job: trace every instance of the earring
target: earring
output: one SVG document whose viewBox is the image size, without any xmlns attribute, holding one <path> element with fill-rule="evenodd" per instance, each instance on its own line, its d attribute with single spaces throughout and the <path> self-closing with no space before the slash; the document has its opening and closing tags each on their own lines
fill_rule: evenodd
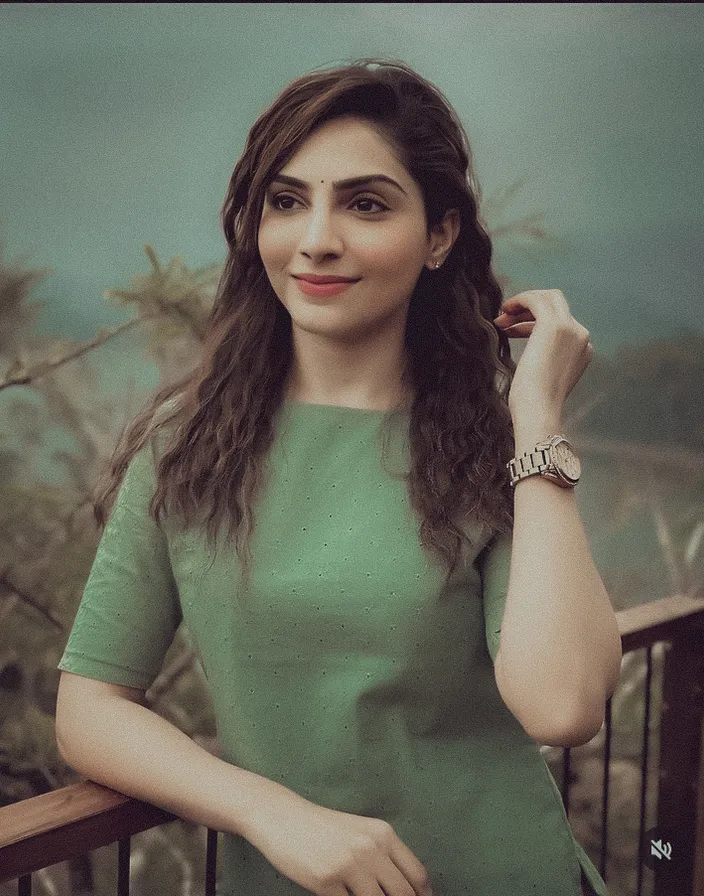
<svg viewBox="0 0 704 896">
<path fill-rule="evenodd" d="M 440 266 L 440 262 L 436 260 L 434 264 L 434 269 L 437 270 Z"/>
</svg>

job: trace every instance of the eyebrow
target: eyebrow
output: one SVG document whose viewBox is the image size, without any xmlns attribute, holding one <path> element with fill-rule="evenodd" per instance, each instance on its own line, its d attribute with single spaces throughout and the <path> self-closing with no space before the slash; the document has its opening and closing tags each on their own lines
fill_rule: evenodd
<svg viewBox="0 0 704 896">
<path fill-rule="evenodd" d="M 377 182 L 386 183 L 396 188 L 406 195 L 406 191 L 393 179 L 383 174 L 372 174 L 333 182 L 332 186 L 335 191 L 340 191 Z M 272 179 L 271 183 L 278 182 L 302 189 L 307 189 L 309 185 L 305 182 L 289 176 L 278 174 Z"/>
</svg>

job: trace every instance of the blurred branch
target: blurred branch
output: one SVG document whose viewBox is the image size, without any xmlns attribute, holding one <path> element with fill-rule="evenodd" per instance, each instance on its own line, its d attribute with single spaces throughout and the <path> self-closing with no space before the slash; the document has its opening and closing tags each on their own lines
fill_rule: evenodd
<svg viewBox="0 0 704 896">
<path fill-rule="evenodd" d="M 151 318 L 157 317 L 159 313 L 152 313 L 129 321 L 111 330 L 101 330 L 95 338 L 62 357 L 51 361 L 44 361 L 29 370 L 23 369 L 21 364 L 17 363 L 9 370 L 5 380 L 0 381 L 0 391 L 11 386 L 28 385 L 38 378 L 87 353 L 92 350 L 101 346 L 111 339 Z"/>
<path fill-rule="evenodd" d="M 4 624 L 5 620 L 14 610 L 20 601 L 19 596 L 15 593 L 11 593 L 6 595 L 4 602 L 0 607 L 0 627 Z"/>
<path fill-rule="evenodd" d="M 550 234 L 543 224 L 544 214 L 537 212 L 526 215 L 522 218 L 500 223 L 499 219 L 503 217 L 506 207 L 513 198 L 525 185 L 525 179 L 518 179 L 490 196 L 481 201 L 481 220 L 493 242 L 510 238 L 520 237 L 539 243 L 542 249 L 550 248 L 562 251 L 569 250 L 564 241 L 556 238 L 554 234 Z"/>
<path fill-rule="evenodd" d="M 0 574 L 0 586 L 5 588 L 8 593 L 7 598 L 17 597 L 24 603 L 30 606 L 46 619 L 59 631 L 63 631 L 64 627 L 60 619 L 54 614 L 52 610 L 45 607 L 34 598 L 17 587 L 8 577 L 8 568 Z"/>
<path fill-rule="evenodd" d="M 688 567 L 692 566 L 697 555 L 701 547 L 704 534 L 704 521 L 700 521 L 695 527 L 686 548 L 685 555 L 685 562 Z"/>
<path fill-rule="evenodd" d="M 482 205 L 482 210 L 484 217 L 488 218 L 502 210 L 513 196 L 524 186 L 526 182 L 524 178 L 520 178 L 501 188 L 493 195 L 483 200 Z"/>
<path fill-rule="evenodd" d="M 603 389 L 583 403 L 583 404 L 567 415 L 564 426 L 568 429 L 576 428 L 590 412 L 612 394 L 612 389 Z"/>
<path fill-rule="evenodd" d="M 633 461 L 644 467 L 651 467 L 671 474 L 675 472 L 690 477 L 695 481 L 704 478 L 704 453 L 675 446 L 659 446 L 647 445 L 620 440 L 580 438 L 578 440 L 580 450 L 596 455 L 601 455 L 617 459 Z"/>
<path fill-rule="evenodd" d="M 44 360 L 28 368 L 17 358 L 0 382 L 0 391 L 15 386 L 25 386 L 99 347 L 130 329 L 160 318 L 159 335 L 163 338 L 185 330 L 199 342 L 203 341 L 211 304 L 208 290 L 219 278 L 222 269 L 216 264 L 190 271 L 180 258 L 171 259 L 165 267 L 161 264 L 152 245 L 146 244 L 145 250 L 152 268 L 151 273 L 135 276 L 131 290 L 105 290 L 105 297 L 114 299 L 118 305 L 134 305 L 139 310 L 136 317 L 112 329 L 102 329 L 95 338 L 75 348 L 58 358 Z M 21 308 L 24 297 L 37 279 L 46 272 L 17 273 L 9 268 L 6 277 L 12 286 L 10 293 L 12 309 Z M 31 311 L 24 309 L 24 317 L 29 317 Z"/>
<path fill-rule="evenodd" d="M 502 226 L 498 226 L 491 229 L 491 238 L 494 240 L 504 236 L 519 233 L 525 236 L 538 240 L 546 240 L 548 237 L 548 231 L 543 227 L 537 223 L 545 217 L 540 213 L 534 213 L 523 218 Z"/>
<path fill-rule="evenodd" d="M 652 496 L 648 503 L 655 523 L 656 532 L 665 565 L 669 575 L 673 592 L 678 594 L 684 593 L 683 580 L 675 555 L 670 529 L 662 511 Z"/>
<path fill-rule="evenodd" d="M 176 319 L 179 323 L 178 329 L 186 328 L 199 343 L 204 339 L 212 300 L 208 294 L 208 288 L 219 280 L 222 269 L 217 263 L 193 270 L 188 269 L 180 257 L 172 258 L 165 267 L 160 262 L 153 247 L 146 243 L 144 249 L 152 267 L 150 274 L 134 276 L 132 288 L 125 290 L 110 289 L 105 291 L 105 296 L 116 300 L 118 305 L 136 305 L 143 317 L 163 315 L 165 320 Z"/>
</svg>

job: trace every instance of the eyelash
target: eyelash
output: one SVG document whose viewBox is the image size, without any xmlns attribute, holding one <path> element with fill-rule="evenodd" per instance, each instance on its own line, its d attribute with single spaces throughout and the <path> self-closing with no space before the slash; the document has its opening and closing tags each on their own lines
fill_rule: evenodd
<svg viewBox="0 0 704 896">
<path fill-rule="evenodd" d="M 285 193 L 279 193 L 270 197 L 270 203 L 277 211 L 281 211 L 285 212 L 294 210 L 277 208 L 276 204 L 278 200 L 283 198 L 298 201 L 295 197 Z M 355 198 L 354 203 L 359 202 L 366 201 L 376 205 L 380 206 L 380 211 L 389 211 L 388 207 L 378 200 L 369 196 L 360 196 Z M 371 215 L 381 213 L 379 212 L 362 212 L 362 214 Z"/>
</svg>

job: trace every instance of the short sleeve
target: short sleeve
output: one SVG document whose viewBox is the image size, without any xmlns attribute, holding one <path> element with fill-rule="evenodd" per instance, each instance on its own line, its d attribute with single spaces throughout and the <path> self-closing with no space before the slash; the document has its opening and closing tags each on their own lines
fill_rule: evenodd
<svg viewBox="0 0 704 896">
<path fill-rule="evenodd" d="M 493 662 L 495 662 L 500 642 L 500 634 L 508 587 L 511 553 L 511 535 L 493 537 L 477 559 L 482 582 L 482 598 L 487 646 Z"/>
<path fill-rule="evenodd" d="M 155 486 L 154 461 L 151 444 L 147 443 L 132 459 L 127 469 L 102 536 L 64 653 L 57 668 L 61 670 L 120 685 L 142 689 L 147 689 L 158 673 L 182 618 L 177 589 L 171 567 L 166 539 L 161 527 L 150 518 L 148 508 Z"/>
</svg>

